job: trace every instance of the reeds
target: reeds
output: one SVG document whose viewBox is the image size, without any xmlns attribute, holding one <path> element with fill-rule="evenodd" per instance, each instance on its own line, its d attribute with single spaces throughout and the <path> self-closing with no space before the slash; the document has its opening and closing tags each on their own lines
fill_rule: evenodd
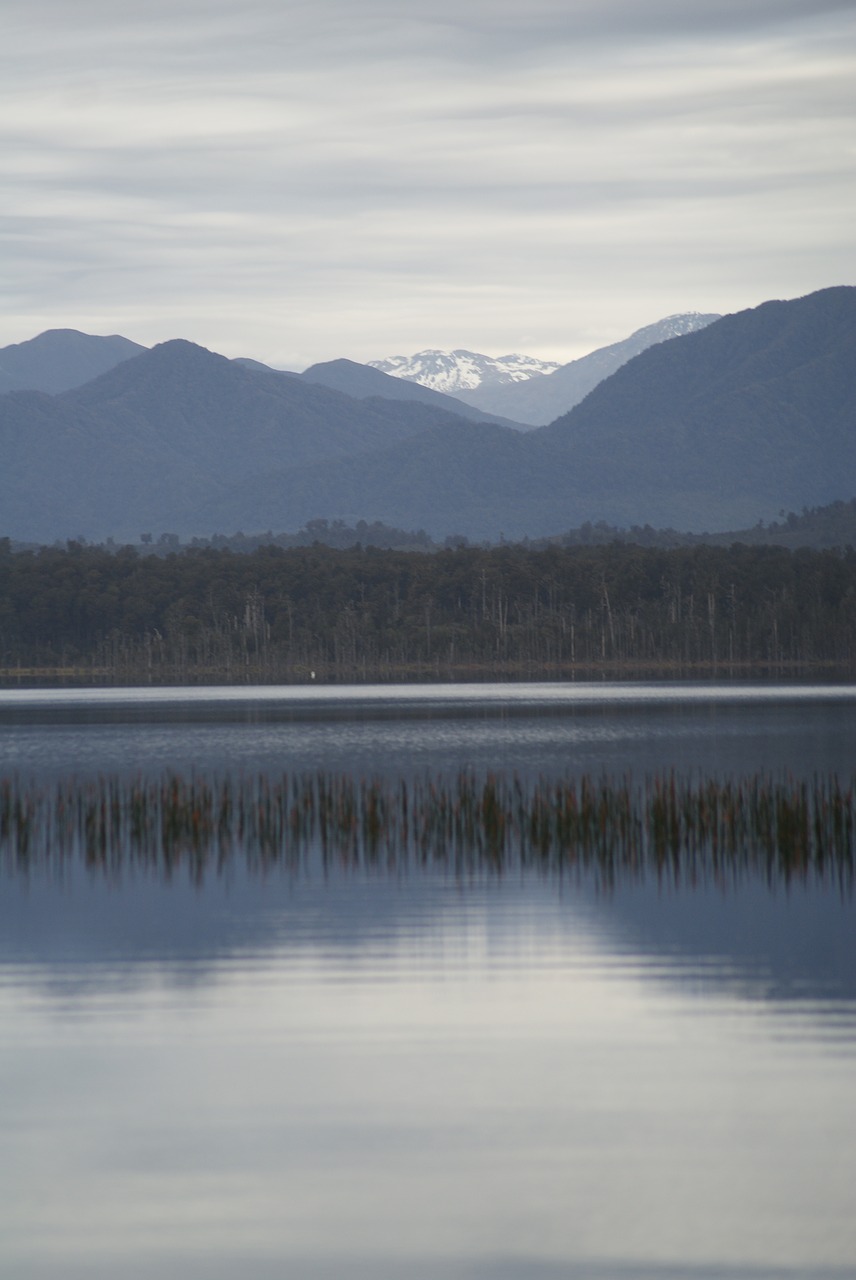
<svg viewBox="0 0 856 1280">
<path fill-rule="evenodd" d="M 629 777 L 588 776 L 525 780 L 513 775 L 464 771 L 452 776 L 387 779 L 326 772 L 208 777 L 169 773 L 157 779 L 105 777 L 40 784 L 0 778 L 0 855 L 7 873 L 83 860 L 91 870 L 116 875 L 131 867 L 154 868 L 168 875 L 185 866 L 196 880 L 240 857 L 252 868 L 330 866 L 400 869 L 438 865 L 460 876 L 530 867 L 546 873 L 593 873 L 603 883 L 652 874 L 673 884 L 722 883 L 760 874 L 772 883 L 834 879 L 846 893 L 852 892 L 856 814 L 854 780 L 843 786 L 835 774 L 806 781 L 760 774 L 734 779 L 694 778 L 671 772 L 636 782 Z"/>
</svg>

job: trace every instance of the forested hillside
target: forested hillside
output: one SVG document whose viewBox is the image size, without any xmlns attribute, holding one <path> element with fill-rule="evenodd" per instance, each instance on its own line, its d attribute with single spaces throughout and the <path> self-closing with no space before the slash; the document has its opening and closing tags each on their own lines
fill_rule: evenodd
<svg viewBox="0 0 856 1280">
<path fill-rule="evenodd" d="M 0 552 L 0 664 L 7 682 L 48 676 L 132 683 L 152 681 L 291 681 L 311 678 L 344 680 L 425 678 L 556 677 L 596 671 L 664 674 L 833 671 L 856 670 L 856 553 L 738 546 L 659 549 L 627 545 L 537 549 L 515 546 L 449 549 L 433 554 L 365 548 L 264 548 L 245 555 L 202 549 L 162 557 L 79 546 L 14 554 L 5 541 Z"/>
<path fill-rule="evenodd" d="M 856 456 L 856 288 L 826 289 L 791 302 L 773 302 L 723 318 L 696 332 L 647 349 L 601 383 L 573 411 L 529 437 L 543 446 L 565 447 L 576 493 L 601 493 L 599 518 L 618 524 L 639 523 L 639 494 L 656 517 L 646 522 L 700 532 L 739 527 L 759 517 L 768 521 L 781 508 L 812 506 L 848 498 Z"/>
<path fill-rule="evenodd" d="M 231 361 L 184 341 L 167 342 L 125 361 L 83 386 L 56 396 L 19 390 L 0 397 L 0 530 L 15 540 L 107 539 L 131 543 L 144 530 L 169 530 L 185 538 L 266 528 L 292 531 L 313 520 L 377 523 L 423 530 L 438 542 L 459 534 L 473 540 L 544 538 L 590 522 L 713 533 L 775 519 L 780 511 L 848 500 L 856 471 L 856 288 L 841 286 L 788 302 L 770 302 L 644 350 L 597 386 L 570 414 L 531 432 L 463 418 L 422 387 L 420 401 L 386 398 L 409 388 L 377 371 L 339 361 L 308 371 L 351 392 L 243 362 Z"/>
<path fill-rule="evenodd" d="M 707 545 L 730 546 L 735 543 L 758 546 L 763 545 L 796 548 L 830 549 L 856 547 L 856 498 L 810 508 L 806 507 L 801 513 L 780 511 L 778 520 L 767 522 L 759 521 L 750 528 L 714 533 L 697 534 L 636 525 L 628 529 L 610 525 L 604 521 L 590 522 L 536 545 L 554 544 L 563 546 L 602 545 L 614 542 L 634 543 L 643 546 L 666 548 L 687 545 Z"/>
<path fill-rule="evenodd" d="M 144 351 L 144 347 L 119 335 L 95 336 L 68 329 L 54 329 L 41 333 L 35 338 L 0 349 L 0 395 L 15 390 L 40 391 L 52 395 L 80 386 Z"/>
</svg>

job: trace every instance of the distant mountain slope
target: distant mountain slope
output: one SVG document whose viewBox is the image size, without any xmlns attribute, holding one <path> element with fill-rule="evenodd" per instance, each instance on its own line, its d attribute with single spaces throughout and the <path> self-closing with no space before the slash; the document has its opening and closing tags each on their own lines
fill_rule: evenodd
<svg viewBox="0 0 856 1280">
<path fill-rule="evenodd" d="M 385 448 L 326 463 L 316 463 L 239 482 L 229 491 L 195 512 L 194 524 L 205 528 L 218 519 L 222 529 L 247 526 L 247 512 L 254 511 L 258 527 L 281 527 L 285 518 L 293 528 L 320 516 L 352 522 L 362 518 L 426 531 L 438 539 L 454 533 L 481 538 L 523 538 L 533 527 L 554 530 L 566 523 L 567 495 L 555 468 L 567 465 L 561 451 L 529 446 L 530 435 L 504 428 L 452 419 Z"/>
<path fill-rule="evenodd" d="M 236 357 L 232 359 L 232 363 L 251 370 L 264 373 L 282 373 L 287 376 L 294 377 L 300 376 L 291 371 L 276 369 L 271 366 L 252 358 L 242 357 Z"/>
<path fill-rule="evenodd" d="M 287 375 L 250 369 L 180 339 L 157 346 L 79 388 L 55 397 L 32 392 L 14 392 L 0 399 L 0 527 L 20 538 L 38 540 L 72 537 L 138 536 L 143 528 L 208 533 L 188 526 L 190 511 L 243 478 L 398 442 L 448 416 L 418 404 L 365 403 Z"/>
<path fill-rule="evenodd" d="M 456 398 L 415 382 L 391 376 L 372 365 L 360 364 L 344 358 L 313 365 L 300 375 L 303 380 L 330 388 L 359 399 L 379 398 L 403 401 L 415 401 L 471 421 L 487 421 L 521 430 L 523 425 L 479 409 Z"/>
<path fill-rule="evenodd" d="M 600 349 L 558 368 L 547 376 L 504 386 L 487 385 L 459 393 L 461 399 L 480 408 L 531 425 L 546 425 L 578 404 L 593 388 L 632 358 L 651 346 L 703 328 L 718 319 L 717 315 L 693 312 L 671 316 L 638 330 L 622 341 Z"/>
<path fill-rule="evenodd" d="M 184 340 L 174 340 L 62 397 L 63 404 L 94 413 L 117 424 L 133 424 L 153 443 L 162 442 L 193 456 L 195 466 L 233 478 L 235 471 L 244 472 L 258 460 L 262 466 L 299 463 L 387 443 L 395 433 L 387 418 L 343 395 L 278 372 L 249 368 Z"/>
<path fill-rule="evenodd" d="M 373 520 L 425 529 L 435 537 L 458 532 L 472 538 L 535 537 L 600 519 L 621 527 L 647 524 L 691 531 L 734 529 L 775 518 L 779 510 L 849 498 L 856 478 L 856 288 L 826 290 L 794 302 L 772 303 L 722 319 L 700 330 L 645 350 L 604 382 L 579 406 L 550 426 L 518 436 L 487 425 L 435 430 L 343 462 L 319 463 L 236 488 L 223 501 L 234 522 L 256 494 L 264 526 L 281 527 L 286 512 L 303 522 L 314 517 Z"/>
<path fill-rule="evenodd" d="M 403 528 L 422 527 L 438 539 L 457 532 L 473 539 L 540 537 L 600 520 L 619 527 L 647 524 L 695 532 L 745 528 L 786 511 L 851 499 L 856 483 L 856 289 L 842 286 L 788 302 L 769 302 L 642 351 L 553 424 L 528 433 L 470 421 L 415 400 L 358 399 L 299 377 L 241 365 L 186 342 L 169 342 L 130 359 L 83 387 L 52 397 L 32 391 L 0 396 L 0 533 L 21 540 L 91 537 L 137 538 L 142 530 L 202 535 L 264 528 L 294 530 L 313 518 L 380 521 Z"/>
<path fill-rule="evenodd" d="M 558 363 L 540 360 L 535 357 L 517 354 L 495 357 L 460 349 L 450 351 L 427 349 L 410 356 L 397 356 L 382 360 L 368 362 L 372 367 L 397 378 L 457 396 L 461 391 L 505 385 L 552 372 L 560 367 Z"/>
<path fill-rule="evenodd" d="M 143 352 L 146 348 L 118 335 L 102 337 L 85 334 L 72 329 L 57 329 L 47 331 L 32 339 L 0 349 L 0 395 L 15 390 L 34 390 L 55 394 L 82 385 L 124 361 Z"/>
<path fill-rule="evenodd" d="M 793 301 L 773 301 L 722 319 L 701 330 L 646 350 L 613 374 L 568 414 L 533 434 L 546 445 L 563 447 L 574 472 L 574 488 L 603 494 L 603 518 L 616 522 L 627 513 L 648 510 L 645 520 L 687 529 L 737 528 L 757 517 L 770 518 L 780 509 L 825 503 L 850 496 L 856 474 L 856 287 L 826 289 Z"/>
</svg>

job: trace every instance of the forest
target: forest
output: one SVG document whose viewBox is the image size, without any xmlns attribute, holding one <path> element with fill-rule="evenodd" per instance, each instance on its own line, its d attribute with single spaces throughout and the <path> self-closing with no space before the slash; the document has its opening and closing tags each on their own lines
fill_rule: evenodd
<svg viewBox="0 0 856 1280">
<path fill-rule="evenodd" d="M 435 552 L 391 550 L 370 546 L 262 547 L 242 555 L 225 548 L 193 548 L 157 555 L 74 543 L 19 552 L 0 539 L 0 679 L 5 683 L 212 683 L 450 679 L 586 678 L 595 675 L 851 675 L 856 669 L 856 552 L 741 545 L 659 548 L 634 545 L 449 547 Z"/>
</svg>

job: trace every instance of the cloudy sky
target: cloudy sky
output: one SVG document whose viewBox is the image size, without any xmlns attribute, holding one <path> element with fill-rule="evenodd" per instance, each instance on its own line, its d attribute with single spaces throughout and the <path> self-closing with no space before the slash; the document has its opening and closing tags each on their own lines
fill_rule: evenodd
<svg viewBox="0 0 856 1280">
<path fill-rule="evenodd" d="M 2 273 L 0 346 L 57 326 L 125 335 L 147 345 L 180 335 L 228 355 L 249 355 L 290 369 L 338 356 L 364 360 L 436 346 L 571 359 L 675 311 L 732 311 L 856 279 L 856 0 L 432 0 L 2 0 L 0 91 Z"/>
</svg>

